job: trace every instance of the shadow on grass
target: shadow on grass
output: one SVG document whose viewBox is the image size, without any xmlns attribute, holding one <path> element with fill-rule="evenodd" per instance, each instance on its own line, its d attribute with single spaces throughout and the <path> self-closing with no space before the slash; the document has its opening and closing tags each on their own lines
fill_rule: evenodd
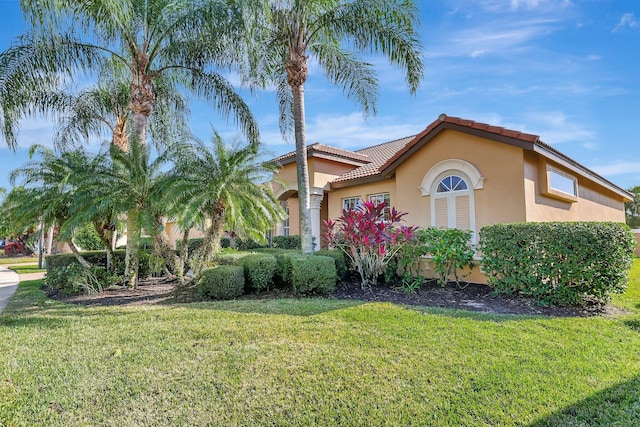
<svg viewBox="0 0 640 427">
<path fill-rule="evenodd" d="M 640 426 L 640 376 L 629 381 L 615 385 L 567 407 L 558 412 L 554 413 L 531 424 L 530 427 L 558 426 L 609 426 L 613 425 L 626 426 Z"/>
<path fill-rule="evenodd" d="M 639 319 L 635 319 L 633 320 L 625 320 L 623 323 L 627 326 L 633 330 L 637 332 L 640 332 L 640 321 Z"/>
</svg>

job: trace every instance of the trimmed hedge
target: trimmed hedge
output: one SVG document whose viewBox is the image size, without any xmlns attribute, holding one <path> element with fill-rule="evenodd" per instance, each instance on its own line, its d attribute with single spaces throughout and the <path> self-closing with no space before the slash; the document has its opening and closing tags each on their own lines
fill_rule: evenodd
<svg viewBox="0 0 640 427">
<path fill-rule="evenodd" d="M 320 256 L 327 256 L 333 258 L 335 262 L 336 269 L 337 275 L 340 280 L 343 280 L 347 277 L 348 273 L 344 252 L 340 250 L 319 250 L 321 251 L 314 252 L 313 255 Z"/>
<path fill-rule="evenodd" d="M 244 291 L 245 280 L 243 267 L 234 265 L 221 265 L 203 271 L 197 281 L 199 295 L 203 298 L 208 299 L 232 299 L 242 295 Z"/>
<path fill-rule="evenodd" d="M 64 254 L 56 254 L 46 256 L 46 264 L 47 276 L 56 268 L 66 267 L 71 264 L 79 264 L 72 253 L 66 253 Z M 153 274 L 155 269 L 153 267 L 155 263 L 153 261 L 156 257 L 144 251 L 140 251 L 139 260 L 139 278 L 145 278 L 149 277 Z M 107 255 L 106 251 L 87 251 L 80 254 L 92 265 L 106 269 L 107 261 Z M 116 267 L 116 271 L 120 272 L 124 272 L 126 250 L 116 250 L 114 252 Z"/>
<path fill-rule="evenodd" d="M 249 250 L 264 247 L 252 239 L 246 239 L 236 238 L 235 241 L 235 248 L 240 251 Z"/>
<path fill-rule="evenodd" d="M 301 237 L 298 235 L 289 235 L 287 236 L 274 236 L 272 239 L 273 248 L 289 249 L 301 250 Z"/>
<path fill-rule="evenodd" d="M 231 249 L 226 249 L 221 251 L 215 255 L 213 261 L 221 265 L 240 265 L 242 258 L 250 254 L 250 252 L 241 252 Z"/>
<path fill-rule="evenodd" d="M 241 259 L 241 263 L 244 269 L 245 280 L 248 286 L 252 289 L 257 291 L 268 290 L 273 283 L 277 262 L 275 256 L 264 253 L 262 254 L 249 254 Z"/>
<path fill-rule="evenodd" d="M 291 263 L 291 280 L 294 291 L 301 294 L 320 293 L 329 293 L 334 291 L 336 286 L 337 276 L 334 258 L 326 256 L 302 255 L 292 256 L 289 259 Z"/>
<path fill-rule="evenodd" d="M 487 277 L 488 283 L 497 293 L 529 295 L 541 304 L 580 305 L 587 298 L 594 298 L 602 302 L 608 302 L 612 293 L 622 293 L 626 289 L 629 271 L 635 255 L 636 240 L 629 228 L 623 224 L 607 222 L 554 222 L 550 223 L 522 223 L 485 226 L 480 232 L 480 248 L 482 252 L 482 270 Z"/>
</svg>

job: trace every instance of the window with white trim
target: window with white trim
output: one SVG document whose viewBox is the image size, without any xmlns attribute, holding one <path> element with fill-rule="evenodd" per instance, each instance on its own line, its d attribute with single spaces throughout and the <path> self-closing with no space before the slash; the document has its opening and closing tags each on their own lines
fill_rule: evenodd
<svg viewBox="0 0 640 427">
<path fill-rule="evenodd" d="M 286 206 L 285 207 L 286 219 L 284 220 L 283 227 L 284 236 L 289 236 L 290 232 L 290 224 L 289 213 L 289 209 L 288 205 Z"/>
<path fill-rule="evenodd" d="M 471 189 L 466 176 L 456 173 L 447 172 L 433 182 L 433 189 L 431 192 L 431 225 L 440 228 L 455 228 L 475 231 L 474 220 L 474 206 L 473 189 Z"/>
<path fill-rule="evenodd" d="M 387 221 L 390 217 L 390 211 L 391 207 L 390 204 L 390 193 L 379 193 L 377 194 L 372 194 L 368 196 L 368 200 L 376 203 L 385 203 L 385 207 L 383 213 L 383 218 Z"/>
<path fill-rule="evenodd" d="M 350 198 L 346 198 L 342 199 L 343 205 L 343 210 L 350 210 L 355 209 L 359 206 L 361 205 L 361 201 L 360 197 L 352 197 Z"/>
<path fill-rule="evenodd" d="M 577 195 L 577 183 L 576 179 L 566 174 L 557 171 L 553 169 L 549 168 L 548 170 L 549 184 L 549 189 L 552 190 L 561 192 L 576 197 Z"/>
</svg>

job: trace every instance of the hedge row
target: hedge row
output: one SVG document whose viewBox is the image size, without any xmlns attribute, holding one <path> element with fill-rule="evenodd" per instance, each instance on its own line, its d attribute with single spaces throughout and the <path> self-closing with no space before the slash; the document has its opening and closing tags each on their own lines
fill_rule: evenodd
<svg viewBox="0 0 640 427">
<path fill-rule="evenodd" d="M 606 222 L 554 222 L 550 223 L 525 223 L 492 225 L 483 227 L 480 233 L 481 266 L 490 286 L 499 293 L 531 296 L 541 304 L 580 305 L 587 298 L 608 302 L 612 293 L 622 293 L 626 288 L 628 276 L 635 254 L 636 240 L 629 228 L 622 224 Z"/>
<path fill-rule="evenodd" d="M 336 266 L 340 261 L 340 256 L 332 253 L 331 256 L 315 255 L 308 255 L 295 251 L 268 249 L 263 249 L 258 253 L 228 252 L 219 254 L 216 259 L 220 265 L 206 270 L 197 280 L 200 295 L 206 298 L 221 299 L 233 298 L 242 294 L 246 290 L 261 291 L 269 288 L 273 285 L 284 288 L 288 288 L 299 294 L 324 294 L 332 292 L 335 288 L 338 276 Z M 230 275 L 230 271 L 241 272 L 243 277 L 242 285 L 244 290 L 238 294 L 228 291 L 229 287 L 236 289 L 240 286 L 235 281 L 233 285 L 228 283 Z M 341 264 L 344 265 L 344 257 Z"/>
</svg>

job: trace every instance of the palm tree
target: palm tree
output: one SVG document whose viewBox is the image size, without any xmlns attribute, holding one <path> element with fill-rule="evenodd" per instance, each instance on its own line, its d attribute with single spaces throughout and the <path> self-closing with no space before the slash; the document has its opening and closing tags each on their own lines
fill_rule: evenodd
<svg viewBox="0 0 640 427">
<path fill-rule="evenodd" d="M 288 134 L 293 126 L 296 145 L 297 178 L 300 209 L 300 229 L 303 252 L 313 252 L 311 231 L 309 181 L 306 153 L 304 87 L 309 73 L 308 64 L 309 58 L 313 57 L 329 80 L 344 89 L 348 97 L 360 104 L 365 113 L 374 113 L 378 92 L 377 78 L 373 66 L 357 56 L 356 52 L 376 54 L 381 54 L 406 71 L 406 79 L 411 93 L 415 93 L 423 75 L 423 65 L 421 59 L 421 47 L 416 30 L 419 12 L 412 0 L 272 0 L 263 2 L 267 34 L 261 44 L 264 48 L 260 55 L 262 59 L 259 75 L 266 75 L 275 80 L 279 102 L 281 130 L 283 134 Z"/>
<path fill-rule="evenodd" d="M 12 201 L 6 208 L 11 210 L 19 225 L 37 224 L 41 221 L 46 224 L 54 224 L 62 227 L 59 236 L 69 247 L 81 265 L 85 267 L 91 266 L 80 254 L 72 239 L 75 229 L 83 223 L 70 222 L 72 208 L 75 203 L 75 195 L 82 181 L 80 176 L 96 168 L 96 160 L 82 150 L 77 150 L 64 152 L 59 155 L 49 148 L 39 145 L 33 145 L 30 150 L 31 160 L 20 168 L 13 171 L 10 176 L 10 181 L 13 186 L 19 178 L 23 183 L 22 189 L 13 196 Z"/>
<path fill-rule="evenodd" d="M 151 159 L 147 147 L 134 138 L 130 142 L 128 151 L 123 151 L 114 145 L 110 145 L 108 151 L 100 153 L 95 160 L 96 167 L 90 170 L 89 173 L 80 175 L 82 182 L 75 195 L 71 212 L 73 219 L 79 223 L 84 222 L 109 209 L 115 212 L 127 212 L 127 252 L 125 274 L 130 288 L 137 287 L 138 277 L 140 238 L 141 230 L 144 224 L 153 224 L 153 219 L 148 218 L 156 212 L 156 200 L 162 192 L 160 185 L 163 174 L 162 169 L 167 163 L 170 151 L 161 153 L 155 159 Z"/>
<path fill-rule="evenodd" d="M 174 202 L 183 207 L 181 218 L 184 224 L 193 224 L 201 222 L 203 212 L 209 221 L 202 244 L 193 255 L 195 269 L 198 270 L 211 261 L 214 254 L 219 250 L 220 240 L 225 228 L 258 240 L 264 240 L 264 233 L 278 221 L 284 219 L 284 212 L 267 183 L 272 176 L 275 167 L 263 164 L 260 159 L 262 155 L 253 145 L 227 147 L 217 132 L 212 139 L 212 148 L 200 142 L 187 146 L 177 162 L 173 180 L 168 186 L 172 187 L 171 193 L 182 195 Z"/>
<path fill-rule="evenodd" d="M 56 76 L 77 76 L 78 71 L 89 73 L 99 72 L 107 62 L 118 61 L 129 74 L 130 91 L 128 106 L 133 116 L 133 137 L 146 144 L 149 118 L 157 108 L 157 81 L 162 76 L 175 85 L 188 90 L 209 102 L 226 118 L 231 114 L 249 140 L 258 144 L 258 128 L 248 107 L 223 74 L 242 66 L 247 52 L 244 21 L 246 1 L 222 0 L 201 0 L 174 2 L 163 0 L 89 0 L 85 1 L 65 0 L 21 0 L 21 6 L 33 28 L 33 33 L 23 36 L 10 48 L 0 55 L 0 92 L 2 96 L 2 131 L 9 146 L 15 146 L 15 134 L 20 118 L 34 114 L 30 102 L 33 98 L 33 92 L 51 85 Z"/>
</svg>

